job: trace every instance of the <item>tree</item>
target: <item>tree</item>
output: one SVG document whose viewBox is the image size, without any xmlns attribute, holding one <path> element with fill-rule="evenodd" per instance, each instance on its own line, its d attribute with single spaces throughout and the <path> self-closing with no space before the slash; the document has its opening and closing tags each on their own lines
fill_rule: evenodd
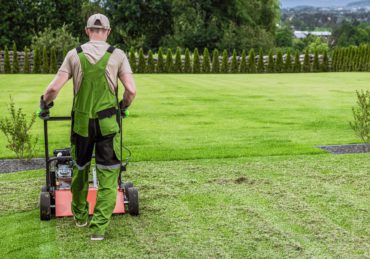
<svg viewBox="0 0 370 259">
<path fill-rule="evenodd" d="M 146 70 L 147 73 L 155 73 L 155 65 L 153 56 L 153 52 L 150 50 L 149 49 L 148 56 Z"/>
<path fill-rule="evenodd" d="M 200 62 L 198 49 L 196 48 L 194 49 L 193 58 L 193 73 L 200 73 L 201 71 Z"/>
<path fill-rule="evenodd" d="M 267 72 L 270 73 L 274 73 L 275 71 L 275 66 L 274 55 L 272 50 L 270 50 L 268 59 Z"/>
<path fill-rule="evenodd" d="M 213 51 L 212 60 L 212 73 L 219 73 L 220 69 L 219 58 L 219 53 L 218 49 L 214 49 Z"/>
<path fill-rule="evenodd" d="M 207 48 L 205 48 L 203 54 L 202 71 L 204 73 L 209 73 L 210 71 L 210 59 L 209 52 Z"/>
<path fill-rule="evenodd" d="M 320 70 L 320 66 L 319 55 L 317 50 L 315 50 L 314 55 L 313 68 L 313 72 L 319 72 Z"/>
<path fill-rule="evenodd" d="M 23 72 L 25 73 L 29 73 L 30 71 L 30 65 L 29 54 L 29 50 L 26 46 L 24 49 L 24 61 Z"/>
<path fill-rule="evenodd" d="M 282 73 L 284 70 L 284 66 L 283 55 L 281 50 L 278 50 L 277 55 L 276 64 L 275 71 L 279 73 Z"/>
<path fill-rule="evenodd" d="M 327 51 L 324 51 L 322 64 L 321 65 L 321 71 L 324 72 L 329 72 L 329 60 Z"/>
<path fill-rule="evenodd" d="M 19 73 L 19 63 L 17 49 L 16 44 L 17 43 L 13 42 L 13 60 L 12 64 L 13 62 L 12 71 L 14 73 Z"/>
<path fill-rule="evenodd" d="M 11 73 L 11 66 L 10 62 L 9 53 L 7 46 L 5 46 L 4 55 L 4 72 L 7 73 Z"/>
<path fill-rule="evenodd" d="M 192 71 L 191 61 L 190 56 L 190 52 L 188 48 L 186 48 L 185 53 L 184 69 L 184 72 L 187 73 L 191 73 Z"/>
<path fill-rule="evenodd" d="M 143 50 L 144 49 L 140 48 L 139 53 L 138 63 L 137 72 L 140 73 L 145 73 L 146 69 L 146 62 Z"/>
<path fill-rule="evenodd" d="M 230 72 L 233 73 L 238 73 L 238 64 L 236 51 L 234 48 L 231 61 Z"/>
<path fill-rule="evenodd" d="M 256 73 L 255 55 L 254 49 L 252 48 L 249 53 L 249 57 L 248 68 L 249 73 Z"/>
<path fill-rule="evenodd" d="M 295 53 L 294 66 L 293 70 L 296 74 L 297 73 L 301 72 L 301 68 L 302 70 L 301 66 L 300 55 L 298 50 L 297 49 Z"/>
<path fill-rule="evenodd" d="M 157 73 L 161 73 L 165 72 L 165 66 L 162 50 L 162 48 L 159 48 L 158 55 L 157 64 L 156 69 Z"/>
<path fill-rule="evenodd" d="M 263 52 L 262 48 L 260 48 L 259 53 L 259 55 L 257 67 L 257 72 L 260 73 L 264 73 L 265 69 L 264 64 L 264 59 Z"/>
<path fill-rule="evenodd" d="M 303 68 L 303 72 L 311 72 L 311 65 L 309 51 L 310 50 L 306 49 L 304 57 Z"/>
<path fill-rule="evenodd" d="M 169 48 L 167 51 L 166 60 L 166 64 L 165 69 L 167 73 L 172 73 L 173 71 L 173 63 L 172 50 Z"/>
<path fill-rule="evenodd" d="M 174 68 L 174 72 L 177 73 L 182 73 L 183 69 L 182 66 L 182 61 L 181 56 L 180 49 L 181 48 L 177 47 L 176 52 Z"/>
<path fill-rule="evenodd" d="M 132 47 L 131 47 L 129 53 L 129 61 L 132 71 L 133 72 L 137 72 L 137 61 L 135 51 L 136 50 Z"/>
<path fill-rule="evenodd" d="M 50 61 L 50 65 L 49 72 L 53 74 L 57 72 L 57 62 L 56 51 L 54 47 L 51 50 Z"/>
<path fill-rule="evenodd" d="M 42 68 L 42 72 L 45 73 L 49 73 L 49 59 L 48 54 L 46 48 L 46 47 L 43 48 L 42 61 L 43 59 Z"/>
<path fill-rule="evenodd" d="M 247 73 L 248 70 L 246 58 L 246 52 L 244 49 L 242 52 L 241 61 L 239 67 L 239 72 L 242 73 Z"/>
<path fill-rule="evenodd" d="M 284 71 L 288 73 L 292 72 L 292 61 L 290 49 L 288 49 L 285 62 L 285 66 Z"/>
<path fill-rule="evenodd" d="M 365 91 L 363 90 L 359 91 L 356 91 L 357 99 L 357 106 L 352 108 L 353 115 L 354 117 L 354 121 L 350 123 L 351 128 L 352 128 L 357 136 L 361 139 L 363 143 L 368 144 L 369 144 L 370 138 L 370 91 L 368 90 Z"/>
<path fill-rule="evenodd" d="M 228 55 L 226 48 L 223 52 L 222 59 L 221 68 L 220 72 L 221 70 L 221 73 L 228 73 L 229 71 L 228 56 Z"/>
<path fill-rule="evenodd" d="M 40 49 L 37 48 L 33 50 L 33 73 L 41 73 L 41 69 L 42 55 Z"/>
<path fill-rule="evenodd" d="M 288 27 L 282 27 L 284 28 L 279 28 L 276 33 L 276 46 L 279 47 L 292 47 L 293 45 L 293 31 Z"/>
</svg>

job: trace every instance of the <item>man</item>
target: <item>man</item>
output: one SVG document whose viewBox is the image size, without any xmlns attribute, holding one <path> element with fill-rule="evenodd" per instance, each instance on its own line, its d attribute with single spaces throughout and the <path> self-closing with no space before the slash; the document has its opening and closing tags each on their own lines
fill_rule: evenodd
<svg viewBox="0 0 370 259">
<path fill-rule="evenodd" d="M 88 19 L 85 31 L 90 41 L 75 49 L 68 52 L 63 63 L 55 77 L 41 97 L 39 117 L 46 118 L 49 114 L 49 108 L 53 107 L 53 102 L 61 89 L 69 79 L 73 77 L 74 95 L 72 113 L 71 148 L 71 155 L 74 161 L 74 167 L 71 187 L 72 195 L 72 210 L 77 227 L 88 226 L 88 204 L 86 200 L 88 192 L 88 176 L 92 154 L 95 145 L 95 155 L 97 174 L 99 185 L 96 204 L 93 217 L 90 223 L 90 228 L 92 232 L 91 240 L 103 240 L 109 222 L 116 203 L 117 182 L 120 171 L 119 125 L 117 119 L 117 109 L 121 111 L 121 116 L 125 116 L 126 112 L 136 95 L 136 89 L 131 69 L 126 56 L 122 50 L 111 47 L 106 41 L 111 31 L 108 18 L 101 14 L 95 14 Z M 118 91 L 118 77 L 123 84 L 125 89 L 122 101 L 118 103 L 116 95 Z"/>
</svg>

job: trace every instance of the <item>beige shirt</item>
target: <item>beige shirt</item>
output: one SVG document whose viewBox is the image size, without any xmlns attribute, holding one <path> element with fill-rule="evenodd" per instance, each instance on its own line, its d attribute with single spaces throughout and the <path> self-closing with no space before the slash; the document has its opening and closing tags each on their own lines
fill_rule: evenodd
<svg viewBox="0 0 370 259">
<path fill-rule="evenodd" d="M 112 92 L 114 93 L 118 85 L 118 77 L 124 74 L 128 73 L 132 73 L 132 71 L 126 55 L 122 50 L 116 48 L 110 57 L 106 69 L 105 74 L 109 85 Z M 77 53 L 76 49 L 71 49 L 67 54 L 59 70 L 61 72 L 68 73 L 70 79 L 73 77 L 74 92 L 77 93 L 80 87 L 83 75 L 82 71 L 79 57 Z M 101 59 L 106 52 L 110 45 L 103 41 L 90 41 L 80 46 L 82 47 L 83 52 L 90 63 L 95 64 Z"/>
</svg>

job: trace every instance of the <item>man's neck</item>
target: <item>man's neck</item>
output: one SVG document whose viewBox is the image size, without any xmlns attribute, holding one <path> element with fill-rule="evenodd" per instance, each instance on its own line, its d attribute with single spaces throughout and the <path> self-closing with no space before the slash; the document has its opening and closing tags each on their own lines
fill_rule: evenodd
<svg viewBox="0 0 370 259">
<path fill-rule="evenodd" d="M 106 42 L 106 40 L 104 39 L 92 37 L 88 40 L 91 42 Z"/>
</svg>

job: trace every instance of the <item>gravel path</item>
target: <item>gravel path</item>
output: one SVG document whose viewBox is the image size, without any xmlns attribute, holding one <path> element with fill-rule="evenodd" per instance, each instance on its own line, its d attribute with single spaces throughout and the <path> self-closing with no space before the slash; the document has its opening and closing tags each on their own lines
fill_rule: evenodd
<svg viewBox="0 0 370 259">
<path fill-rule="evenodd" d="M 339 154 L 358 153 L 370 153 L 370 145 L 362 144 L 350 144 L 346 145 L 336 145 L 320 146 L 316 146 L 333 154 Z"/>
<path fill-rule="evenodd" d="M 45 162 L 44 158 L 34 158 L 29 161 L 22 160 L 18 159 L 4 159 L 0 160 L 0 173 L 8 173 L 20 171 L 30 170 L 41 169 L 45 168 Z"/>
</svg>

